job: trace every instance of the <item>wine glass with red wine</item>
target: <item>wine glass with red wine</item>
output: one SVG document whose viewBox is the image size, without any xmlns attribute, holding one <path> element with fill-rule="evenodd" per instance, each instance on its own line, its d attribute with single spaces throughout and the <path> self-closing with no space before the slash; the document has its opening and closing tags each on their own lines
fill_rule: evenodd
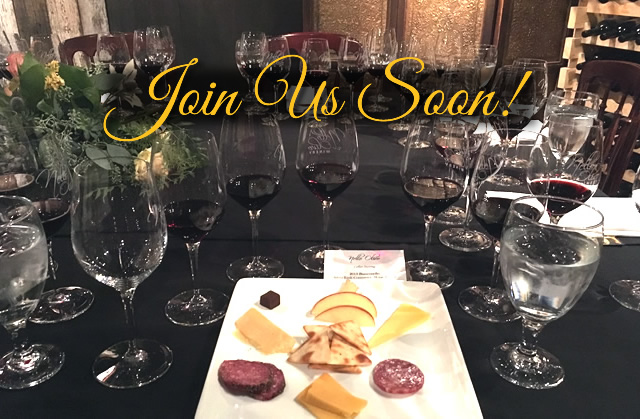
<svg viewBox="0 0 640 419">
<path fill-rule="evenodd" d="M 355 100 L 355 84 L 365 76 L 368 68 L 368 56 L 364 45 L 354 38 L 350 37 L 345 37 L 341 39 L 341 44 L 338 56 L 338 70 L 349 84 L 350 110 L 350 116 L 354 119 L 360 119 L 363 117 L 358 113 L 356 113 Z"/>
<path fill-rule="evenodd" d="M 267 65 L 279 59 L 279 61 L 270 65 L 265 75 L 273 84 L 274 94 L 274 102 L 278 100 L 280 81 L 286 79 L 289 73 L 291 66 L 291 62 L 290 58 L 280 58 L 289 54 L 289 45 L 286 37 L 282 36 L 277 36 L 273 37 L 269 37 L 267 41 L 267 47 L 268 51 L 265 63 Z M 274 114 L 277 120 L 284 120 L 289 118 L 289 113 L 279 111 L 279 102 L 274 107 Z M 286 104 L 286 97 L 280 103 Z"/>
<path fill-rule="evenodd" d="M 157 136 L 153 145 L 151 167 L 160 185 L 160 194 L 163 204 L 169 235 L 183 240 L 187 248 L 189 256 L 193 289 L 181 293 L 172 298 L 165 306 L 165 314 L 170 321 L 181 326 L 198 326 L 213 323 L 223 318 L 228 304 L 228 297 L 223 293 L 213 289 L 196 288 L 196 277 L 198 265 L 198 252 L 201 242 L 221 219 L 226 199 L 226 192 L 215 137 L 208 131 L 193 129 L 176 129 Z"/>
<path fill-rule="evenodd" d="M 263 68 L 268 53 L 267 40 L 266 35 L 262 32 L 243 32 L 241 38 L 236 42 L 235 51 L 236 64 L 242 76 L 247 80 L 248 86 L 248 92 L 242 100 L 249 105 L 247 111 L 258 112 L 264 111 L 257 101 L 255 93 L 255 83 Z"/>
<path fill-rule="evenodd" d="M 128 45 L 124 33 L 106 33 L 106 34 L 97 34 L 95 61 L 107 66 L 111 66 L 118 73 L 123 73 L 125 66 L 131 59 Z"/>
<path fill-rule="evenodd" d="M 231 263 L 226 270 L 227 275 L 233 282 L 246 277 L 281 277 L 284 272 L 284 266 L 280 261 L 270 257 L 261 255 L 258 251 L 258 221 L 262 210 L 280 191 L 286 165 L 284 152 L 280 130 L 274 115 L 265 115 L 246 113 L 239 113 L 233 116 L 225 117 L 222 127 L 221 140 L 221 164 L 226 184 L 227 194 L 248 211 L 252 232 L 252 256 L 242 258 Z"/>
<path fill-rule="evenodd" d="M 308 38 L 303 41 L 301 53 L 301 57 L 306 61 L 307 69 L 305 80 L 314 90 L 315 94 L 321 84 L 328 79 L 331 68 L 331 60 L 328 40 L 323 38 Z M 302 61 L 300 64 L 302 71 Z"/>
<path fill-rule="evenodd" d="M 372 31 L 368 39 L 369 67 L 368 72 L 376 79 L 376 90 L 373 104 L 367 107 L 367 111 L 374 113 L 379 113 L 387 111 L 388 107 L 380 105 L 380 97 L 385 76 L 385 70 L 388 64 L 396 59 L 398 47 L 394 34 L 389 30 L 385 31 L 380 29 L 377 29 Z"/>
<path fill-rule="evenodd" d="M 528 172 L 528 183 L 531 193 L 538 195 L 548 195 L 571 199 L 572 201 L 557 200 L 548 202 L 545 207 L 553 223 L 558 224 L 560 218 L 577 207 L 569 202 L 586 202 L 596 191 L 600 181 L 602 172 L 603 138 L 602 122 L 581 114 L 555 114 L 550 116 L 548 123 L 548 137 L 540 137 L 539 142 L 531 153 Z"/>
<path fill-rule="evenodd" d="M 135 63 L 147 76 L 150 81 L 171 65 L 175 58 L 175 47 L 170 30 L 167 26 L 151 26 L 144 29 L 135 30 L 133 36 L 133 52 Z M 166 93 L 167 87 L 166 78 L 164 82 Z M 155 96 L 162 96 L 161 93 Z"/>
<path fill-rule="evenodd" d="M 402 180 L 404 193 L 409 199 L 423 214 L 425 229 L 424 259 L 407 261 L 407 270 L 409 279 L 413 281 L 430 282 L 438 284 L 443 289 L 452 285 L 454 278 L 449 269 L 428 259 L 428 250 L 431 228 L 438 214 L 446 209 L 460 198 L 463 192 L 465 179 L 467 170 L 462 155 L 447 148 L 438 147 L 437 140 L 443 135 L 452 135 L 449 133 L 438 133 L 433 124 L 416 121 L 412 127 L 407 140 L 401 164 L 400 173 Z"/>
<path fill-rule="evenodd" d="M 359 165 L 359 151 L 357 133 L 355 123 L 351 118 L 343 117 L 322 117 L 323 123 L 319 124 L 311 116 L 303 120 L 300 131 L 297 150 L 296 167 L 298 173 L 305 186 L 321 201 L 323 214 L 323 244 L 310 247 L 301 252 L 298 258 L 299 263 L 307 270 L 320 273 L 324 272 L 324 250 L 340 250 L 341 248 L 329 243 L 328 237 L 329 217 L 331 207 L 335 198 L 343 192 L 353 181 L 358 171 Z"/>
<path fill-rule="evenodd" d="M 414 87 L 419 75 L 420 65 L 416 60 L 406 60 L 395 64 L 391 69 L 391 73 L 398 79 Z M 398 49 L 397 58 L 406 58 L 408 57 L 417 58 L 416 41 L 412 36 L 409 40 L 398 43 Z M 394 83 L 394 85 L 400 94 L 400 110 L 397 114 L 404 114 L 407 109 L 407 101 L 413 103 L 413 93 L 409 90 L 403 87 L 398 84 Z M 410 128 L 410 119 L 412 115 L 409 115 L 404 118 L 388 124 L 388 128 L 394 131 L 408 131 Z"/>
<path fill-rule="evenodd" d="M 512 166 L 505 164 L 512 158 L 528 159 L 539 137 L 545 137 L 539 133 L 524 131 L 526 135 L 512 147 L 502 140 L 507 133 L 496 131 L 487 132 L 472 177 L 470 187 L 471 210 L 476 219 L 493 239 L 495 248 L 492 274 L 489 286 L 473 286 L 462 291 L 458 298 L 459 304 L 465 312 L 480 320 L 497 323 L 502 323 L 515 320 L 518 316 L 502 286 L 499 262 L 500 238 L 504 222 L 512 200 L 529 192 L 527 185 L 527 167 Z M 504 178 L 509 178 L 510 182 L 504 182 Z"/>
</svg>

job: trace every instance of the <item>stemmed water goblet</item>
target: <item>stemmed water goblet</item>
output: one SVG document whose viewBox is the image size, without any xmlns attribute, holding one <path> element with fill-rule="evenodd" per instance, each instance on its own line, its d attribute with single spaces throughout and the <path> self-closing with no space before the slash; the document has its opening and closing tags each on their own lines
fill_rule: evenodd
<svg viewBox="0 0 640 419">
<path fill-rule="evenodd" d="M 331 207 L 335 198 L 344 191 L 353 181 L 358 171 L 359 165 L 359 151 L 357 133 L 355 123 L 351 118 L 339 116 L 337 117 L 321 117 L 323 123 L 319 124 L 312 117 L 304 119 L 301 126 L 298 141 L 296 164 L 297 171 L 305 186 L 322 202 L 323 222 L 323 244 L 310 247 L 302 251 L 298 258 L 299 263 L 307 270 L 320 273 L 324 272 L 324 250 L 340 250 L 341 248 L 329 243 L 328 232 Z"/>
<path fill-rule="evenodd" d="M 74 186 L 72 190 L 71 225 L 71 238 L 75 256 L 86 273 L 98 281 L 119 291 L 124 307 L 126 320 L 131 333 L 129 339 L 115 344 L 104 350 L 93 363 L 93 377 L 107 387 L 122 389 L 140 387 L 156 380 L 166 373 L 172 363 L 173 355 L 169 348 L 153 340 L 136 338 L 133 302 L 135 290 L 161 263 L 167 243 L 167 226 L 154 179 L 146 161 L 130 157 L 120 156 L 112 159 L 106 158 L 89 159 L 79 164 L 74 170 Z"/>
<path fill-rule="evenodd" d="M 588 287 L 596 272 L 600 260 L 603 237 L 603 217 L 600 212 L 582 202 L 544 195 L 540 196 L 524 196 L 513 201 L 507 214 L 501 238 L 502 248 L 500 259 L 505 284 L 510 300 L 522 318 L 522 341 L 505 343 L 494 348 L 490 357 L 491 366 L 504 379 L 519 386 L 531 389 L 547 389 L 557 386 L 563 381 L 565 374 L 559 360 L 552 354 L 537 345 L 538 335 L 548 323 L 563 316 L 574 306 Z M 578 208 L 581 216 L 565 218 L 561 225 L 554 224 L 545 216 L 543 205 L 566 206 Z"/>
<path fill-rule="evenodd" d="M 481 44 L 476 49 L 477 57 L 480 67 L 480 88 L 487 86 L 489 82 L 494 75 L 497 63 L 497 48 L 495 45 L 487 44 Z"/>
<path fill-rule="evenodd" d="M 552 114 L 582 114 L 593 119 L 597 119 L 601 101 L 600 97 L 595 93 L 573 90 L 568 90 L 560 89 L 552 92 L 548 97 L 544 113 L 544 121 L 547 122 Z"/>
<path fill-rule="evenodd" d="M 170 321 L 181 326 L 199 326 L 213 323 L 224 318 L 229 298 L 222 292 L 212 289 L 198 288 L 196 281 L 198 266 L 198 255 L 201 242 L 222 218 L 226 197 L 225 185 L 215 138 L 209 131 L 194 129 L 174 129 L 155 137 L 152 152 L 151 162 L 154 174 L 161 182 L 160 193 L 169 234 L 184 241 L 189 255 L 192 289 L 181 293 L 170 299 L 165 307 L 165 314 Z"/>
<path fill-rule="evenodd" d="M 452 141 L 446 137 L 452 135 L 453 129 L 439 134 L 432 124 L 424 123 L 418 120 L 412 126 L 405 147 L 400 170 L 404 193 L 409 199 L 423 214 L 425 229 L 424 256 L 423 260 L 412 260 L 407 262 L 407 274 L 411 281 L 431 282 L 437 284 L 443 289 L 451 286 L 454 280 L 453 274 L 445 267 L 427 259 L 431 228 L 437 215 L 459 199 L 462 194 L 467 170 L 464 164 L 464 156 L 454 150 L 447 148 L 438 147 L 437 141 L 445 135 L 445 142 Z M 465 131 L 461 123 L 460 130 Z"/>
<path fill-rule="evenodd" d="M 284 175 L 285 165 L 285 156 L 279 127 L 274 115 L 242 114 L 227 116 L 223 122 L 221 138 L 221 164 L 224 175 L 228 195 L 245 208 L 249 213 L 252 232 L 252 256 L 239 259 L 229 265 L 226 272 L 229 279 L 235 281 L 247 277 L 281 277 L 284 272 L 284 264 L 273 258 L 258 254 L 258 221 L 262 210 L 279 192 Z"/>
<path fill-rule="evenodd" d="M 128 45 L 124 34 L 120 33 L 97 34 L 95 61 L 104 64 L 102 65 L 112 66 L 117 73 L 123 73 L 126 65 L 131 59 Z"/>
<path fill-rule="evenodd" d="M 36 307 L 42 292 L 47 274 L 48 256 L 45 234 L 36 209 L 27 198 L 11 196 L 0 196 L 0 278 L 0 322 L 13 339 L 14 350 L 0 358 L 0 389 L 23 389 L 32 387 L 51 378 L 60 370 L 64 362 L 65 355 L 57 346 L 46 344 L 30 344 L 22 333 L 27 324 L 27 318 Z"/>
<path fill-rule="evenodd" d="M 291 67 L 291 62 L 290 58 L 281 58 L 289 54 L 289 48 L 287 38 L 283 36 L 277 36 L 267 38 L 267 56 L 265 60 L 265 65 L 270 65 L 265 75 L 273 84 L 274 96 L 274 103 L 279 99 L 279 91 L 280 81 L 286 79 Z M 274 106 L 274 115 L 277 120 L 284 120 L 290 117 L 287 112 L 279 112 L 278 102 Z M 286 97 L 283 100 L 286 106 Z"/>
</svg>

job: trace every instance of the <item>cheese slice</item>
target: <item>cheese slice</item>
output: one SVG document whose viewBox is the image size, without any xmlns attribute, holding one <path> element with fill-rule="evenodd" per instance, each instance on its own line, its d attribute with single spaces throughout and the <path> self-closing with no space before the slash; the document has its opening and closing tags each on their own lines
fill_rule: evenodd
<svg viewBox="0 0 640 419">
<path fill-rule="evenodd" d="M 355 397 L 345 389 L 334 379 L 326 373 L 324 373 L 308 387 L 305 398 L 308 403 L 323 410 L 339 415 L 344 418 L 355 418 L 367 404 L 366 400 Z"/>
<path fill-rule="evenodd" d="M 310 386 L 308 386 L 297 396 L 295 400 L 304 407 L 318 419 L 343 419 L 343 417 L 334 413 L 322 409 L 308 402 L 307 397 L 307 393 Z"/>
<path fill-rule="evenodd" d="M 236 328 L 249 343 L 261 352 L 265 354 L 284 353 L 289 353 L 295 344 L 295 339 L 279 328 L 254 308 L 251 308 L 235 322 Z"/>
<path fill-rule="evenodd" d="M 432 315 L 416 307 L 409 304 L 401 304 L 383 324 L 376 332 L 372 338 L 368 342 L 370 348 L 373 348 L 388 341 L 396 338 L 404 334 L 427 321 Z"/>
</svg>

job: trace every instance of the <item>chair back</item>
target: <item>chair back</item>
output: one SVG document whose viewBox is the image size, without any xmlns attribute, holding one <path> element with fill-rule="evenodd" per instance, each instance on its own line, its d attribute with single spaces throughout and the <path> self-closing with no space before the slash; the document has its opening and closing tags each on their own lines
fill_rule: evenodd
<svg viewBox="0 0 640 419">
<path fill-rule="evenodd" d="M 93 58 L 96 52 L 97 34 L 90 34 L 67 39 L 66 41 L 60 43 L 59 50 L 61 61 L 66 64 L 70 65 L 74 65 L 74 57 L 77 52 L 83 53 L 89 61 L 93 61 Z M 129 50 L 130 56 L 133 57 L 133 32 L 126 32 L 125 36 Z"/>
<path fill-rule="evenodd" d="M 600 187 L 608 195 L 617 195 L 626 169 L 633 153 L 634 146 L 640 134 L 640 64 L 623 61 L 601 60 L 593 60 L 585 63 L 581 71 L 578 90 L 591 92 L 599 94 L 602 99 L 598 117 L 605 122 L 605 133 L 603 149 L 603 160 L 605 167 Z M 606 112 L 608 102 L 613 101 L 617 103 L 614 112 Z"/>
<path fill-rule="evenodd" d="M 304 40 L 312 38 L 322 38 L 327 39 L 330 49 L 334 51 L 336 54 L 339 52 L 341 41 L 345 36 L 337 33 L 317 32 L 298 32 L 283 35 L 287 40 L 290 49 L 292 53 L 299 54 L 301 53 L 302 47 Z"/>
</svg>

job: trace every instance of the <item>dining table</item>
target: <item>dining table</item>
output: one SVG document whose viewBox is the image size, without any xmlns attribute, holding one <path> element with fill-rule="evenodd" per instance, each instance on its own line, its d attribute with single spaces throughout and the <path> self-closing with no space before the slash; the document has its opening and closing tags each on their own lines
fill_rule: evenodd
<svg viewBox="0 0 640 419">
<path fill-rule="evenodd" d="M 429 258 L 450 268 L 456 279 L 451 287 L 442 291 L 483 416 L 487 418 L 640 418 L 640 361 L 640 313 L 622 307 L 609 295 L 608 286 L 618 279 L 640 279 L 640 271 L 633 262 L 640 256 L 639 240 L 623 240 L 603 247 L 601 262 L 593 281 L 577 305 L 563 317 L 548 324 L 539 336 L 539 344 L 559 358 L 567 377 L 555 389 L 531 390 L 512 385 L 493 372 L 489 359 L 492 348 L 502 343 L 521 339 L 520 321 L 502 324 L 484 322 L 467 315 L 458 305 L 457 298 L 462 289 L 475 285 L 487 285 L 491 276 L 493 249 L 472 253 L 457 252 L 441 245 L 437 237 L 446 226 L 436 223 L 429 251 Z M 103 387 L 92 375 L 92 362 L 105 347 L 129 337 L 121 301 L 116 291 L 87 276 L 74 256 L 68 224 L 53 240 L 53 253 L 58 266 L 56 281 L 47 280 L 47 289 L 74 284 L 90 289 L 96 297 L 90 310 L 70 321 L 50 325 L 27 324 L 26 333 L 32 342 L 57 344 L 67 355 L 61 371 L 50 380 L 26 390 L 0 390 L 0 418 L 194 418 L 222 322 L 200 327 L 184 327 L 173 324 L 164 315 L 164 306 L 171 297 L 192 287 L 187 251 L 182 240 L 170 236 L 162 264 L 138 287 L 134 302 L 137 337 L 152 338 L 170 347 L 174 360 L 166 375 L 142 388 L 119 390 Z M 329 229 L 330 241 L 348 250 L 402 249 L 407 260 L 423 257 L 424 226 L 421 214 L 403 194 L 399 170 L 403 149 L 396 141 L 408 133 L 390 131 L 385 124 L 361 119 L 357 124 L 360 158 L 359 170 L 351 186 L 334 201 Z M 295 160 L 300 120 L 291 118 L 279 123 L 288 164 L 280 193 L 261 211 L 259 253 L 282 260 L 287 278 L 321 278 L 321 274 L 306 271 L 297 261 L 300 251 L 322 240 L 322 205 L 304 185 L 296 173 Z M 197 287 L 218 289 L 231 296 L 235 284 L 224 274 L 229 263 L 251 253 L 251 232 L 247 211 L 229 198 L 222 221 L 211 231 L 200 247 Z M 220 121 L 199 120 L 195 122 L 220 136 Z M 10 337 L 3 328 L 0 332 L 0 352 L 11 351 Z"/>
</svg>

